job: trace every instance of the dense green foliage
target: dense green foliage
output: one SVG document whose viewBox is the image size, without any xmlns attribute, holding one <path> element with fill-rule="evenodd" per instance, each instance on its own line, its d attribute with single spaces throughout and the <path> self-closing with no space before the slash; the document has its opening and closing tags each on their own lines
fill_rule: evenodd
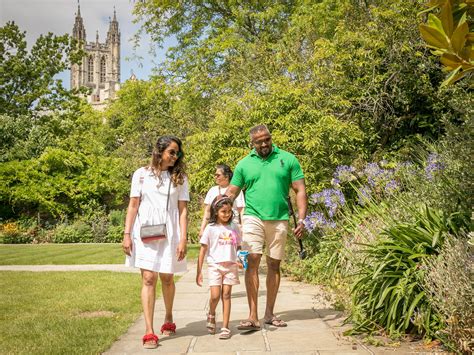
<svg viewBox="0 0 474 355">
<path fill-rule="evenodd" d="M 235 3 L 223 3 L 192 1 L 176 4 L 163 1 L 142 1 L 137 4 L 136 14 L 145 21 L 144 29 L 159 43 L 167 36 L 175 35 L 179 44 L 169 50 L 169 61 L 161 67 L 173 90 L 170 96 L 179 98 L 179 109 L 185 107 L 187 115 L 191 114 L 198 129 L 186 140 L 193 152 L 190 166 L 195 190 L 202 194 L 211 183 L 209 177 L 215 161 L 233 164 L 247 152 L 247 129 L 257 123 L 265 123 L 274 131 L 275 142 L 283 148 L 295 153 L 302 162 L 312 191 L 326 180 L 338 164 L 348 163 L 358 157 L 365 157 L 404 147 L 419 136 L 436 138 L 444 132 L 444 121 L 463 121 L 468 116 L 457 100 L 468 95 L 462 88 L 438 91 L 443 75 L 425 47 L 418 30 L 418 12 L 423 9 L 422 2 L 384 1 L 324 1 L 291 3 L 278 1 Z"/>
</svg>

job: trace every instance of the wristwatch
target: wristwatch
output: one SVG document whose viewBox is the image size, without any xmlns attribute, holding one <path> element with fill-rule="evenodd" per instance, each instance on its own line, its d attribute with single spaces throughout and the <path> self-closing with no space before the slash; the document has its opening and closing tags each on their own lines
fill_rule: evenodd
<svg viewBox="0 0 474 355">
<path fill-rule="evenodd" d="M 297 223 L 298 224 L 304 224 L 304 219 L 299 219 Z"/>
</svg>

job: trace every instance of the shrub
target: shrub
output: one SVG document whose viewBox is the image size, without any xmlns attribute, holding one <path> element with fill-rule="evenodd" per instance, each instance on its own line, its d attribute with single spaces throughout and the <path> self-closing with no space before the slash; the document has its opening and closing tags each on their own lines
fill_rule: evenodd
<svg viewBox="0 0 474 355">
<path fill-rule="evenodd" d="M 123 237 L 124 227 L 123 225 L 118 226 L 110 225 L 107 231 L 106 237 L 103 241 L 103 242 L 108 243 L 118 243 L 122 242 Z"/>
<path fill-rule="evenodd" d="M 430 304 L 441 317 L 446 328 L 440 331 L 437 335 L 443 339 L 445 344 L 449 345 L 452 350 L 468 354 L 474 347 L 474 331 L 471 326 L 474 322 L 474 287 L 471 280 L 473 267 L 474 256 L 473 243 L 469 244 L 464 238 L 455 238 L 449 235 L 443 244 L 439 255 L 424 260 L 422 268 L 426 272 L 421 285 Z"/>
<path fill-rule="evenodd" d="M 126 210 L 111 210 L 109 214 L 109 222 L 111 226 L 123 226 L 124 224 L 126 214 Z"/>
<path fill-rule="evenodd" d="M 34 239 L 29 235 L 24 234 L 21 228 L 17 222 L 8 222 L 0 225 L 0 239 L 2 243 L 7 244 L 18 244 L 29 243 Z"/>
<path fill-rule="evenodd" d="M 93 212 L 87 216 L 80 218 L 91 227 L 93 242 L 99 243 L 106 242 L 109 226 L 110 225 L 109 221 L 109 217 L 106 213 L 104 209 L 98 209 Z"/>
<path fill-rule="evenodd" d="M 65 224 L 61 224 L 56 227 L 54 231 L 53 240 L 54 243 L 88 243 L 93 242 L 93 232 L 91 227 L 83 221 L 79 220 L 70 225 Z"/>
<path fill-rule="evenodd" d="M 421 263 L 432 255 L 437 255 L 447 233 L 452 233 L 459 228 L 456 223 L 457 215 L 444 216 L 442 212 L 423 206 L 417 215 L 415 223 L 398 223 L 387 228 L 382 232 L 380 238 L 373 244 L 366 245 L 361 254 L 364 261 L 360 267 L 360 272 L 352 289 L 354 305 L 358 306 L 358 313 L 353 313 L 352 319 L 356 324 L 354 330 L 374 331 L 377 327 L 382 327 L 392 335 L 411 331 L 432 337 L 442 326 L 439 316 L 432 309 L 425 292 L 421 286 L 425 271 L 421 267 Z"/>
</svg>

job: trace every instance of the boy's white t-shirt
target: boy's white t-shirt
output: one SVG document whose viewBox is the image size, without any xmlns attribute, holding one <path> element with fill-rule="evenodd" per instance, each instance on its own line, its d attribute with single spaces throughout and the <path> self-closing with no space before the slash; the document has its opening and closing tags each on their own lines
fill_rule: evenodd
<svg viewBox="0 0 474 355">
<path fill-rule="evenodd" d="M 214 224 L 207 225 L 200 240 L 200 244 L 208 245 L 207 263 L 237 262 L 237 247 L 241 245 L 241 236 L 238 228 L 233 222 L 229 225 Z"/>
</svg>

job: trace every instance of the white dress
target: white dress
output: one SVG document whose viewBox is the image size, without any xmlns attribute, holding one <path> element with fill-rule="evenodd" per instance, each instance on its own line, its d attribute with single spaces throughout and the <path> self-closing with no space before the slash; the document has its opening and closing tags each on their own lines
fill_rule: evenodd
<svg viewBox="0 0 474 355">
<path fill-rule="evenodd" d="M 126 265 L 139 268 L 162 273 L 174 273 L 186 271 L 186 258 L 178 262 L 176 252 L 180 238 L 180 234 L 178 201 L 189 201 L 188 179 L 185 177 L 183 185 L 174 186 L 171 182 L 168 212 L 166 212 L 166 208 L 170 176 L 167 171 L 162 172 L 162 184 L 152 171 L 145 168 L 139 168 L 133 175 L 131 187 L 130 197 L 141 197 L 138 213 L 135 219 L 131 235 L 133 244 L 131 256 L 126 257 Z M 166 239 L 143 243 L 140 237 L 140 227 L 143 225 L 160 224 L 158 223 L 166 223 L 167 233 Z"/>
</svg>

